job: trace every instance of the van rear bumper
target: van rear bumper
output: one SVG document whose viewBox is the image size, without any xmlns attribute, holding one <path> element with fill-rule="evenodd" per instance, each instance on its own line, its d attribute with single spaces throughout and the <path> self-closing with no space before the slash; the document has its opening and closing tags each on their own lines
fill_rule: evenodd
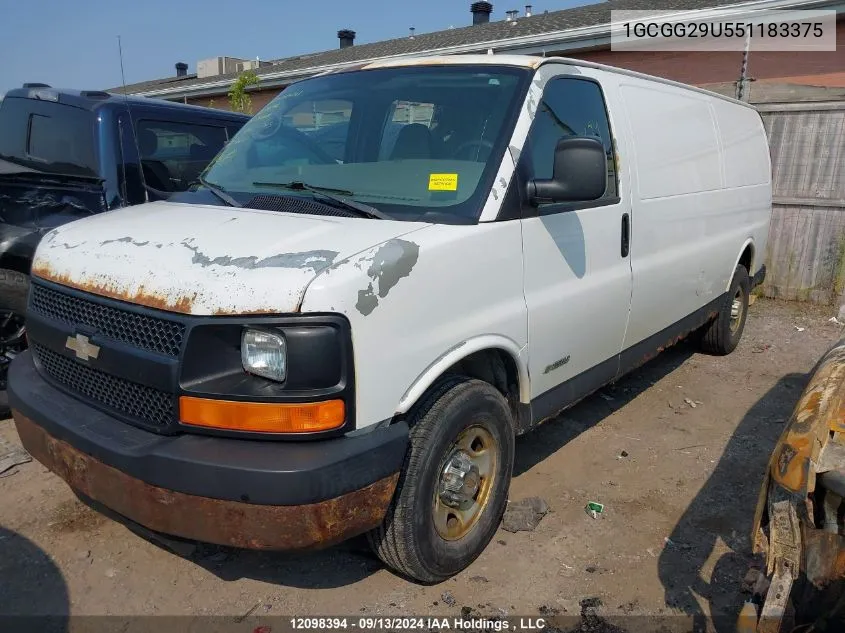
<svg viewBox="0 0 845 633">
<path fill-rule="evenodd" d="M 153 531 L 218 544 L 255 549 L 303 549 L 334 544 L 380 525 L 394 493 L 408 441 L 408 429 L 404 422 L 357 436 L 299 442 L 259 441 L 189 435 L 164 437 L 126 424 L 70 396 L 48 384 L 35 368 L 29 352 L 17 356 L 10 369 L 8 390 L 15 423 L 24 447 L 41 463 L 65 480 L 75 491 L 122 516 Z"/>
</svg>

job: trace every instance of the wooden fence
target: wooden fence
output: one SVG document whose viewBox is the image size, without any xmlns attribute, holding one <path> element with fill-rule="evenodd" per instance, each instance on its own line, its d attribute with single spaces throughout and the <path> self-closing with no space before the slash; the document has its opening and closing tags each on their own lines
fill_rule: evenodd
<svg viewBox="0 0 845 633">
<path fill-rule="evenodd" d="M 769 139 L 773 172 L 773 213 L 766 256 L 767 278 L 762 288 L 764 296 L 837 305 L 845 302 L 845 166 L 845 102 L 758 104 Z"/>
</svg>

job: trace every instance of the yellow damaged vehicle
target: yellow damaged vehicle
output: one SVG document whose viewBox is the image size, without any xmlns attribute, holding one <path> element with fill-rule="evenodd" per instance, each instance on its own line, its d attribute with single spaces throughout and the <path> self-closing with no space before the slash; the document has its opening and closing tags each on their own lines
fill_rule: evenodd
<svg viewBox="0 0 845 633">
<path fill-rule="evenodd" d="M 744 633 L 813 633 L 845 631 L 845 472 L 845 337 L 824 355 L 818 364 L 772 454 L 757 506 L 751 537 L 754 552 L 765 556 L 766 567 L 756 580 L 753 599 L 746 603 L 737 628 Z"/>
</svg>

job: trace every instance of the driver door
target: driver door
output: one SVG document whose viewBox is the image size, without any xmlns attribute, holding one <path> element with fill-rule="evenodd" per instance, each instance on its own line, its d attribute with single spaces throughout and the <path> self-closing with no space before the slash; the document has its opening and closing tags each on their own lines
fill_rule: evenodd
<svg viewBox="0 0 845 633">
<path fill-rule="evenodd" d="M 632 285 L 630 261 L 621 233 L 624 222 L 629 221 L 629 201 L 619 196 L 619 175 L 616 168 L 611 124 L 600 83 L 582 76 L 553 76 L 547 83 L 522 155 L 528 161 L 527 174 L 532 178 L 551 178 L 557 141 L 564 136 L 595 136 L 603 142 L 607 156 L 608 175 L 605 193 L 599 200 L 580 203 L 555 203 L 524 207 L 522 223 L 525 298 L 529 316 L 529 362 L 533 419 L 540 420 L 553 414 L 615 377 L 629 313 Z"/>
</svg>

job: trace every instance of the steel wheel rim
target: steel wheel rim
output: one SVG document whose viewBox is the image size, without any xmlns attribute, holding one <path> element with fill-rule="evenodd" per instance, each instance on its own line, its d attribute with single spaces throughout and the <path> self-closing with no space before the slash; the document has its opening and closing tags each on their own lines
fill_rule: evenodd
<svg viewBox="0 0 845 633">
<path fill-rule="evenodd" d="M 742 289 L 739 288 L 733 298 L 731 307 L 730 324 L 730 331 L 733 333 L 737 333 L 745 311 L 745 304 Z"/>
<path fill-rule="evenodd" d="M 15 355 L 25 349 L 26 345 L 24 320 L 22 316 L 10 311 L 0 311 L 0 391 L 6 390 L 7 384 L 7 369 L 8 365 Z"/>
<path fill-rule="evenodd" d="M 433 514 L 435 530 L 444 540 L 455 541 L 465 537 L 477 524 L 489 502 L 496 483 L 499 447 L 492 434 L 483 426 L 473 425 L 460 433 L 447 450 L 445 459 L 440 463 L 433 501 Z"/>
<path fill-rule="evenodd" d="M 0 353 L 4 353 L 8 349 L 14 349 L 23 345 L 25 333 L 24 318 L 11 311 L 0 311 Z"/>
</svg>

